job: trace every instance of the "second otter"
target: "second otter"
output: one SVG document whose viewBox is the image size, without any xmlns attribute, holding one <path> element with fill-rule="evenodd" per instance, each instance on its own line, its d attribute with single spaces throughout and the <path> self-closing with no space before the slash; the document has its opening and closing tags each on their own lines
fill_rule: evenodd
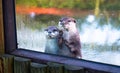
<svg viewBox="0 0 120 73">
<path fill-rule="evenodd" d="M 45 29 L 46 35 L 46 39 L 47 39 L 45 47 L 45 52 L 48 53 L 54 54 L 58 54 L 59 47 L 58 44 L 59 31 L 57 27 L 53 26 L 50 26 Z"/>
<path fill-rule="evenodd" d="M 46 39 L 47 39 L 45 47 L 45 52 L 48 53 L 60 55 L 69 56 L 69 57 L 72 56 L 72 55 L 67 46 L 66 47 L 63 41 L 62 43 L 62 38 L 61 38 L 63 34 L 62 31 L 58 31 L 60 30 L 55 26 L 50 26 L 45 29 L 46 35 Z M 61 48 L 62 48 L 62 49 L 61 50 Z"/>
<path fill-rule="evenodd" d="M 59 22 L 59 27 L 61 28 L 59 28 L 63 33 L 62 37 L 64 42 L 65 42 L 65 44 L 69 49 L 72 54 L 72 57 L 81 58 L 82 58 L 81 50 L 81 46 L 79 33 L 76 26 L 76 20 L 74 18 L 68 17 L 64 17 L 62 18 L 61 18 Z"/>
</svg>

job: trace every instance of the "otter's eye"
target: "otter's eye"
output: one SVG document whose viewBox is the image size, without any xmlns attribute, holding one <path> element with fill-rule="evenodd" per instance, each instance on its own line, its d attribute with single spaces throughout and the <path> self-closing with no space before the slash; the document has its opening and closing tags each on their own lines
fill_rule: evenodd
<svg viewBox="0 0 120 73">
<path fill-rule="evenodd" d="M 62 22 L 62 20 L 58 20 L 61 22 Z"/>
<path fill-rule="evenodd" d="M 71 22 L 71 20 L 68 20 L 68 22 Z"/>
<path fill-rule="evenodd" d="M 75 19 L 74 22 L 75 23 L 76 23 Z"/>
<path fill-rule="evenodd" d="M 57 30 L 58 29 L 54 29 L 53 32 L 56 32 Z"/>
</svg>

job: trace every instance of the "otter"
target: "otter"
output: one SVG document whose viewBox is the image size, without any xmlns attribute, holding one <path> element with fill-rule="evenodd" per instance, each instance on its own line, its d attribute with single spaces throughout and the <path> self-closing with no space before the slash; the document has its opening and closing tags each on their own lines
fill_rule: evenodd
<svg viewBox="0 0 120 73">
<path fill-rule="evenodd" d="M 72 56 L 72 54 L 69 50 L 69 49 L 65 44 L 65 43 L 61 41 L 63 41 L 62 34 L 63 36 L 63 32 L 59 30 L 56 26 L 50 26 L 46 28 L 45 31 L 47 42 L 46 40 L 45 49 L 45 53 L 57 54 L 57 55 L 70 56 L 68 57 Z M 62 48 L 62 49 L 61 50 L 61 48 Z"/>
<path fill-rule="evenodd" d="M 74 18 L 68 17 L 64 17 L 60 19 L 58 24 L 59 28 L 59 30 L 63 32 L 62 36 L 63 40 L 63 42 L 69 50 L 71 52 L 72 56 L 70 57 L 81 58 L 82 58 L 81 49 L 81 45 L 79 33 L 76 26 L 76 20 Z"/>
<path fill-rule="evenodd" d="M 58 53 L 59 45 L 58 47 L 58 43 L 59 29 L 55 26 L 50 26 L 46 28 L 45 31 L 47 42 L 46 40 L 45 49 L 45 53 L 57 54 Z"/>
</svg>

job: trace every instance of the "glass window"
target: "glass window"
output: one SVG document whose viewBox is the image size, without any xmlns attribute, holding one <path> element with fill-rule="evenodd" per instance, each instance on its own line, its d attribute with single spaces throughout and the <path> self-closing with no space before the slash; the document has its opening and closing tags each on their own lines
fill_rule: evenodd
<svg viewBox="0 0 120 73">
<path fill-rule="evenodd" d="M 79 58 L 75 56 L 79 53 L 83 54 L 82 55 L 82 59 L 99 62 L 120 66 L 120 60 L 119 62 L 120 54 L 120 4 L 119 6 L 120 0 L 16 0 L 16 7 L 15 5 L 16 11 L 16 20 L 18 48 L 21 49 L 33 50 L 36 51 L 41 52 L 54 54 L 66 56 Z M 59 34 L 62 29 L 63 33 L 61 37 L 63 38 L 62 42 L 62 50 L 62 54 L 58 54 L 58 50 L 56 49 L 60 49 L 61 45 L 61 43 L 59 44 L 60 40 L 56 41 L 56 38 L 52 38 L 52 36 L 48 37 L 50 34 L 53 35 L 57 35 Z M 67 21 L 67 19 L 62 19 L 65 20 L 63 21 L 68 22 L 66 28 L 65 27 L 65 22 L 64 25 L 63 26 L 59 26 L 60 19 L 64 17 L 69 17 Z M 77 40 L 76 35 L 78 36 L 79 34 L 80 39 L 79 41 Z M 70 17 L 75 18 L 69 21 Z M 80 42 L 81 46 L 76 43 L 76 42 Z M 78 46 L 77 49 L 78 47 L 80 48 L 76 50 L 76 46 Z M 49 28 L 51 27 L 50 26 L 56 26 L 54 27 Z M 54 29 L 57 27 L 58 30 Z M 74 23 L 75 24 L 77 25 L 75 27 Z M 75 19 L 75 23 L 73 20 Z M 76 31 L 77 29 L 78 33 Z"/>
</svg>

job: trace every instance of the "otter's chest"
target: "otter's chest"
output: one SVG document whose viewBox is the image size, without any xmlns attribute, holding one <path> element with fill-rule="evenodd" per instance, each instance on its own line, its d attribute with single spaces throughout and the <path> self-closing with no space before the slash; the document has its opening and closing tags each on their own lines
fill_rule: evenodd
<svg viewBox="0 0 120 73">
<path fill-rule="evenodd" d="M 47 39 L 46 43 L 45 50 L 46 53 L 57 54 L 59 48 L 57 43 L 57 39 Z"/>
<path fill-rule="evenodd" d="M 56 48 L 57 46 L 57 39 L 48 39 L 46 43 L 47 46 L 49 46 L 49 48 Z"/>
<path fill-rule="evenodd" d="M 69 41 L 72 35 L 74 35 L 74 33 L 72 32 L 66 32 L 66 30 L 63 34 L 63 39 Z"/>
</svg>

